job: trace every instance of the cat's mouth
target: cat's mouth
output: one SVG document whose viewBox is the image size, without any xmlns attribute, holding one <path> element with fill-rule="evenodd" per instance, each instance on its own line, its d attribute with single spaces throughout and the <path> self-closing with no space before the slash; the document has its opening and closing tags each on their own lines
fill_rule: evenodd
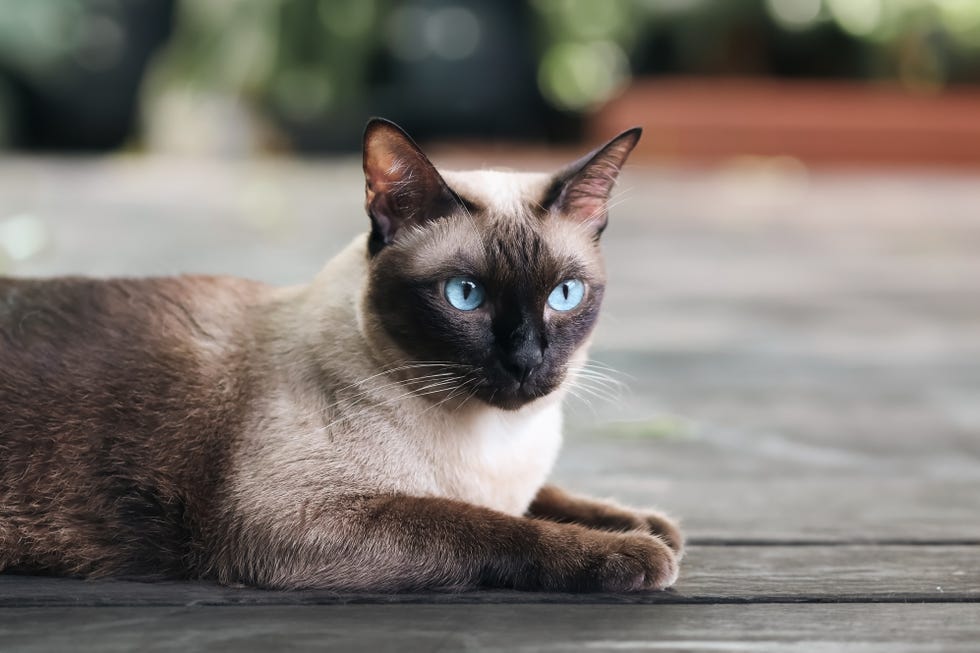
<svg viewBox="0 0 980 653">
<path fill-rule="evenodd" d="M 553 392 L 557 384 L 544 382 L 540 380 L 529 380 L 522 383 L 516 380 L 510 380 L 502 383 L 488 384 L 481 386 L 476 395 L 480 400 L 492 406 L 506 410 L 517 410 L 532 402 Z"/>
</svg>

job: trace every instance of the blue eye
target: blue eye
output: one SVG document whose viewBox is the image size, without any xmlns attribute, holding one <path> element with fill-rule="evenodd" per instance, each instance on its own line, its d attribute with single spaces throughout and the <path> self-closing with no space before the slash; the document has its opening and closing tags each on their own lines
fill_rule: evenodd
<svg viewBox="0 0 980 653">
<path fill-rule="evenodd" d="M 585 287 L 582 281 L 575 279 L 570 279 L 564 281 L 552 290 L 548 298 L 547 303 L 553 309 L 559 311 L 567 311 L 572 309 L 580 304 L 584 296 Z"/>
<path fill-rule="evenodd" d="M 470 311 L 479 307 L 483 302 L 485 293 L 482 287 L 478 282 L 471 278 L 465 277 L 455 277 L 448 280 L 445 285 L 445 296 L 449 303 L 456 308 L 463 311 Z"/>
</svg>

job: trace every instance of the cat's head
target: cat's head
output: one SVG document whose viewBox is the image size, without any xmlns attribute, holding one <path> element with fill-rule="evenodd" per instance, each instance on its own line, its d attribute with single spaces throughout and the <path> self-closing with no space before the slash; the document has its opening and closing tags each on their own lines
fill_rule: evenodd
<svg viewBox="0 0 980 653">
<path fill-rule="evenodd" d="M 374 118 L 367 126 L 364 138 L 364 168 L 366 179 L 366 208 L 372 224 L 368 243 L 369 275 L 365 306 L 370 328 L 382 332 L 386 362 L 408 371 L 410 389 L 439 401 L 468 396 L 501 408 L 516 409 L 557 389 L 566 377 L 570 366 L 580 362 L 600 309 L 606 279 L 598 241 L 607 221 L 607 201 L 621 167 L 641 136 L 640 128 L 630 129 L 554 175 L 489 171 L 439 172 L 407 134 L 390 122 Z"/>
</svg>

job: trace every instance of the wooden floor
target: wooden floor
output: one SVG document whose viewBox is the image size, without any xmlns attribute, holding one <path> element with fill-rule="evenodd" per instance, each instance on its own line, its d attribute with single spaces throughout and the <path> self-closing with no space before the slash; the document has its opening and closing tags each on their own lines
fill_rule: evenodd
<svg viewBox="0 0 980 653">
<path fill-rule="evenodd" d="M 594 356 L 623 384 L 594 389 L 569 406 L 569 439 L 555 475 L 565 486 L 637 505 L 657 505 L 681 517 L 691 541 L 679 584 L 668 592 L 630 595 L 550 595 L 503 592 L 382 596 L 319 592 L 275 593 L 202 584 L 98 582 L 0 575 L 0 650 L 262 650 L 332 646 L 342 650 L 646 651 L 980 651 L 980 173 L 814 171 L 761 163 L 703 172 L 635 168 L 626 175 L 605 241 L 611 282 Z M 303 281 L 363 226 L 358 162 L 227 164 L 111 159 L 86 162 L 0 159 L 0 274 L 97 274 L 233 273 L 283 284 Z"/>
</svg>

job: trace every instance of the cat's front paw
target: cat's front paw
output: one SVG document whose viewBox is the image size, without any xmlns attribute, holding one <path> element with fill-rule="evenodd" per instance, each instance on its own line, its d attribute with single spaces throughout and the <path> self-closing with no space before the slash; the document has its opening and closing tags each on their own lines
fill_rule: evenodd
<svg viewBox="0 0 980 653">
<path fill-rule="evenodd" d="M 593 568 L 592 589 L 609 592 L 627 592 L 647 590 L 661 590 L 671 586 L 676 582 L 679 572 L 679 562 L 674 552 L 662 539 L 641 533 L 627 533 L 610 536 L 599 556 L 598 564 Z"/>
<path fill-rule="evenodd" d="M 641 512 L 637 514 L 638 521 L 643 525 L 645 530 L 663 540 L 671 549 L 679 559 L 683 556 L 685 543 L 683 535 L 678 525 L 670 518 L 660 513 L 654 512 Z"/>
<path fill-rule="evenodd" d="M 678 558 L 682 557 L 684 548 L 684 538 L 679 527 L 672 519 L 661 513 L 653 511 L 640 511 L 629 509 L 624 509 L 596 522 L 595 526 L 605 530 L 640 531 L 653 535 L 661 539 L 675 554 Z"/>
</svg>

